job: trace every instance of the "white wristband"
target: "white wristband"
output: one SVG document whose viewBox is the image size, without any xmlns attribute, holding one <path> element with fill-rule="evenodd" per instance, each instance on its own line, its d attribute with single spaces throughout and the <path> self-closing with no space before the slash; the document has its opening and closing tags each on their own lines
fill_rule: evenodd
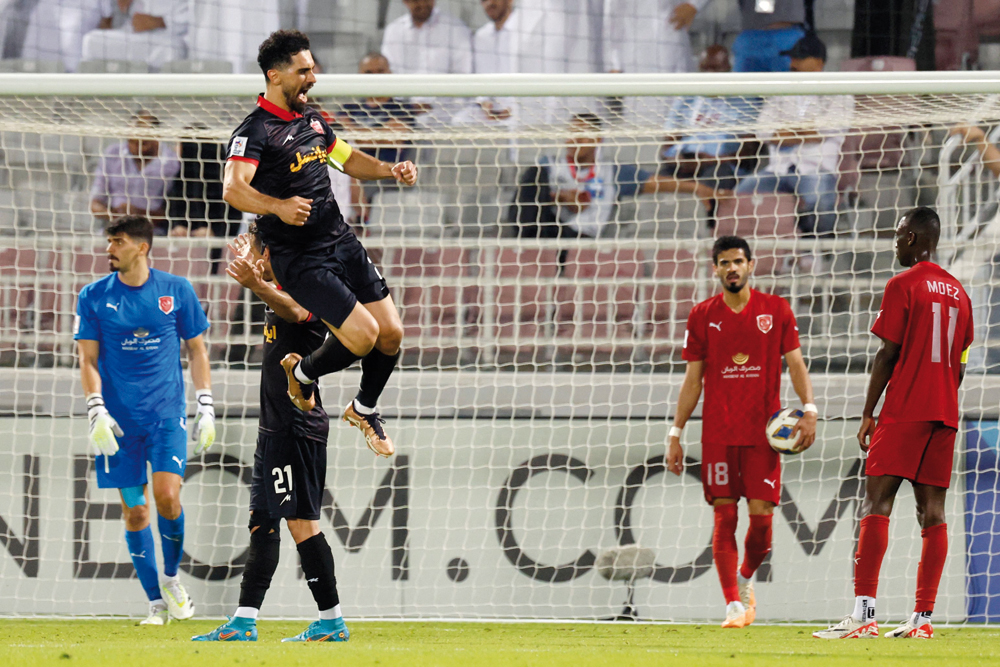
<svg viewBox="0 0 1000 667">
<path fill-rule="evenodd" d="M 86 395 L 86 399 L 88 407 L 90 407 L 94 404 L 104 405 L 103 397 L 101 392 L 94 392 Z"/>
<path fill-rule="evenodd" d="M 682 433 L 682 429 L 676 426 L 671 426 L 668 436 L 672 438 L 673 437 L 681 438 Z"/>
<path fill-rule="evenodd" d="M 211 389 L 200 389 L 196 391 L 196 399 L 199 404 L 204 405 L 213 405 L 214 402 Z"/>
<path fill-rule="evenodd" d="M 803 407 L 803 413 L 812 413 L 818 415 L 818 410 L 816 405 L 812 403 L 806 403 Z"/>
</svg>

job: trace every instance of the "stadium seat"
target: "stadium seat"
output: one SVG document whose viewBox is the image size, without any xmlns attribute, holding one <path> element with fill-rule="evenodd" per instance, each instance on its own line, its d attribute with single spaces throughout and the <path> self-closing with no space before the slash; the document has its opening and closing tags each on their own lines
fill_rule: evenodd
<svg viewBox="0 0 1000 667">
<path fill-rule="evenodd" d="M 635 197 L 634 202 L 620 202 L 618 212 L 619 238 L 631 237 L 669 239 L 695 239 L 708 233 L 708 214 L 698 199 L 692 195 L 665 193 L 655 195 Z"/>
<path fill-rule="evenodd" d="M 224 60 L 178 60 L 165 63 L 160 69 L 161 73 L 183 74 L 200 73 L 217 73 L 228 74 L 233 73 L 234 66 L 232 62 Z"/>
<path fill-rule="evenodd" d="M 492 309 L 499 354 L 506 356 L 514 355 L 515 359 L 523 355 L 533 358 L 536 350 L 550 342 L 554 303 L 555 280 L 558 273 L 558 250 L 552 249 L 501 247 L 497 252 L 493 272 L 499 283 L 494 292 L 494 304 L 481 304 Z"/>
<path fill-rule="evenodd" d="M 65 70 L 63 64 L 59 61 L 24 59 L 0 59 L 0 73 L 63 73 Z"/>
<path fill-rule="evenodd" d="M 406 190 L 398 189 L 388 189 L 379 192 L 372 204 L 367 228 L 369 236 L 400 236 L 430 238 L 440 237 L 443 230 L 443 208 L 437 193 L 415 189 Z"/>
<path fill-rule="evenodd" d="M 30 330 L 34 324 L 34 314 L 32 309 L 35 303 L 36 251 L 32 249 L 16 248 L 0 249 L 0 330 L 6 336 Z"/>
<path fill-rule="evenodd" d="M 653 341 L 650 351 L 650 358 L 654 361 L 672 359 L 680 348 L 674 342 L 683 340 L 684 331 L 688 317 L 697 300 L 697 277 L 698 259 L 691 250 L 657 250 L 654 255 L 653 278 L 657 281 L 653 287 L 648 311 L 650 315 L 649 335 Z M 702 260 L 707 264 L 708 258 L 703 256 Z"/>
<path fill-rule="evenodd" d="M 792 194 L 744 194 L 720 199 L 716 211 L 715 236 L 738 235 L 747 238 L 754 252 L 756 262 L 755 275 L 761 277 L 780 275 L 790 271 L 789 250 L 768 248 L 755 244 L 753 240 L 788 239 L 795 238 L 797 222 L 797 198 Z"/>
<path fill-rule="evenodd" d="M 614 354 L 623 348 L 630 352 L 632 344 L 641 334 L 642 315 L 636 311 L 636 303 L 642 303 L 641 290 L 635 281 L 645 277 L 645 256 L 642 250 L 624 249 L 597 250 L 593 249 L 574 249 L 567 253 L 563 276 L 567 280 L 577 281 L 575 285 L 561 284 L 556 291 L 556 317 L 558 342 L 564 349 L 568 342 L 564 339 L 599 339 L 598 343 L 582 346 L 572 342 L 573 357 Z"/>
<path fill-rule="evenodd" d="M 152 260 L 151 265 L 155 268 L 179 276 L 187 278 L 192 284 L 199 299 L 203 301 L 208 297 L 209 285 L 211 278 L 211 262 L 208 248 L 193 245 L 167 242 L 162 241 L 154 247 L 151 256 Z"/>
<path fill-rule="evenodd" d="M 149 64 L 139 61 L 117 60 L 87 60 L 80 63 L 78 71 L 81 73 L 110 74 L 121 74 L 125 73 L 134 74 L 141 74 L 149 72 Z"/>
</svg>

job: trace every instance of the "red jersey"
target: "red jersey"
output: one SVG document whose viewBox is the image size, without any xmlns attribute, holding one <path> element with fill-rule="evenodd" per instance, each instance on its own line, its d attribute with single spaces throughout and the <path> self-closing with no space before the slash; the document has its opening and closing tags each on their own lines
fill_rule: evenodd
<svg viewBox="0 0 1000 667">
<path fill-rule="evenodd" d="M 880 309 L 871 332 L 879 337 L 900 345 L 900 354 L 889 382 L 879 420 L 886 423 L 924 421 L 940 421 L 953 428 L 958 428 L 958 391 L 960 367 L 963 353 L 971 344 L 974 336 L 971 301 L 958 280 L 933 262 L 921 262 L 889 280 L 885 289 Z"/>
<path fill-rule="evenodd" d="M 738 446 L 768 446 L 765 431 L 768 418 L 781 407 L 779 394 L 783 355 L 800 347 L 796 322 L 790 306 L 783 298 L 751 289 L 750 300 L 740 313 L 735 313 L 725 303 L 721 293 L 695 306 L 690 314 L 685 335 L 683 358 L 687 361 L 703 361 L 704 397 L 702 443 L 706 444 Z"/>
</svg>

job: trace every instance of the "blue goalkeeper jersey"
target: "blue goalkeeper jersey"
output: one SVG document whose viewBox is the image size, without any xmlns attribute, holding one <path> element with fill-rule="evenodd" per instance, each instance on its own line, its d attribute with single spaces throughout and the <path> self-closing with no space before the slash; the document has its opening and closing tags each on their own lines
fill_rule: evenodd
<svg viewBox="0 0 1000 667">
<path fill-rule="evenodd" d="M 144 424 L 185 416 L 185 397 L 179 342 L 196 337 L 207 330 L 209 323 L 190 282 L 184 278 L 150 268 L 149 278 L 142 286 L 132 287 L 123 283 L 116 272 L 84 287 L 79 296 L 74 327 L 74 340 L 97 340 L 100 346 L 98 364 L 107 411 L 123 426 Z"/>
</svg>

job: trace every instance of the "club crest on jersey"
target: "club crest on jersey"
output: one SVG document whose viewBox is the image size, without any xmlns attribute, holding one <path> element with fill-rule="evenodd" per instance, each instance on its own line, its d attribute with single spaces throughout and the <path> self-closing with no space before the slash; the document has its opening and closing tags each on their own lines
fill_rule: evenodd
<svg viewBox="0 0 1000 667">
<path fill-rule="evenodd" d="M 169 314 L 173 311 L 174 307 L 174 298 L 171 296 L 160 296 L 158 300 L 159 309 L 165 314 Z"/>
<path fill-rule="evenodd" d="M 324 134 L 323 126 L 319 119 L 313 118 L 310 122 L 310 126 L 313 130 L 319 134 Z"/>
<path fill-rule="evenodd" d="M 769 313 L 764 315 L 757 315 L 757 323 L 758 327 L 761 332 L 766 334 L 772 329 L 773 325 L 773 317 Z"/>
</svg>

